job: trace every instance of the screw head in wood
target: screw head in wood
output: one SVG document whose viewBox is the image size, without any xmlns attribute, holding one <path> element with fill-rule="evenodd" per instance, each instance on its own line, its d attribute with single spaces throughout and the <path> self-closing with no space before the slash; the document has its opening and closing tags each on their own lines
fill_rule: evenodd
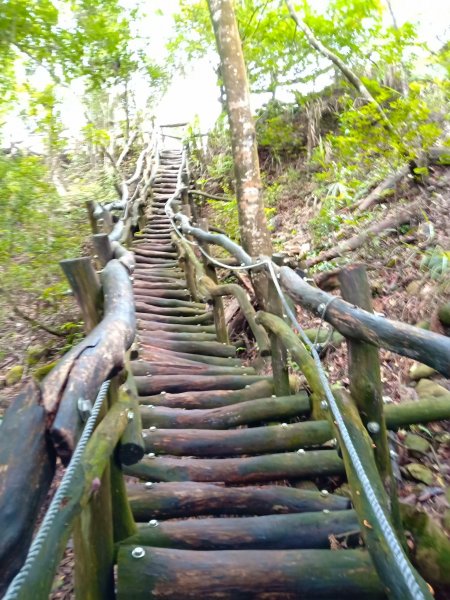
<svg viewBox="0 0 450 600">
<path fill-rule="evenodd" d="M 144 557 L 145 556 L 145 552 L 144 548 L 140 547 L 136 547 L 132 550 L 131 554 L 133 558 L 139 559 Z"/>
<path fill-rule="evenodd" d="M 381 428 L 380 427 L 379 423 L 375 422 L 376 421 L 372 421 L 367 423 L 367 429 L 369 432 L 370 433 L 375 434 L 379 433 Z"/>
<path fill-rule="evenodd" d="M 148 525 L 151 527 L 156 527 L 160 524 L 159 523 L 156 519 L 153 519 L 149 521 Z"/>
<path fill-rule="evenodd" d="M 153 482 L 146 482 L 145 485 L 146 489 L 147 487 L 148 489 L 153 487 Z"/>
<path fill-rule="evenodd" d="M 329 493 L 327 490 L 323 489 L 324 490 L 321 490 L 320 494 L 322 497 L 326 497 L 330 494 Z"/>
</svg>

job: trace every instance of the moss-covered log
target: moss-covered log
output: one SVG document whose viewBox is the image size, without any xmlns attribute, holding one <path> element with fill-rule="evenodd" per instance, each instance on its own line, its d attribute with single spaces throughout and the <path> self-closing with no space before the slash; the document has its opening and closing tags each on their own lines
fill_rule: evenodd
<svg viewBox="0 0 450 600">
<path fill-rule="evenodd" d="M 300 453 L 287 453 L 245 458 L 205 459 L 182 459 L 163 457 L 146 457 L 139 464 L 124 468 L 126 473 L 145 480 L 154 481 L 190 481 L 240 483 L 255 483 L 287 479 L 301 479 L 313 476 L 317 477 L 325 475 L 340 475 L 344 473 L 344 464 L 333 449 Z"/>
<path fill-rule="evenodd" d="M 307 415 L 310 411 L 310 403 L 309 396 L 304 390 L 295 395 L 280 397 L 259 398 L 221 407 L 202 410 L 186 410 L 182 408 L 170 408 L 166 406 L 158 406 L 148 407 L 141 404 L 141 414 L 146 427 L 153 426 L 172 429 L 181 429 L 190 428 L 218 430 L 271 420 L 278 419 L 282 420 L 297 416 Z"/>
<path fill-rule="evenodd" d="M 427 585 L 411 565 L 408 570 L 399 564 L 399 556 L 407 565 L 409 561 L 399 540 L 395 538 L 394 529 L 389 516 L 389 500 L 380 477 L 374 458 L 371 439 L 362 423 L 357 409 L 348 395 L 343 392 L 335 392 L 335 398 L 346 429 L 351 439 L 356 456 L 362 466 L 367 481 L 362 480 L 360 473 L 361 468 L 357 467 L 348 450 L 347 445 L 343 441 L 340 430 L 336 427 L 336 435 L 339 441 L 352 494 L 352 499 L 360 523 L 362 536 L 371 556 L 378 574 L 390 596 L 407 600 L 414 600 L 422 595 L 423 600 L 431 600 L 432 596 Z M 386 532 L 393 541 L 390 545 L 386 540 Z"/>
<path fill-rule="evenodd" d="M 204 375 L 157 375 L 149 377 L 136 377 L 136 383 L 138 391 L 140 395 L 150 395 L 157 394 L 163 391 L 174 393 L 188 391 L 223 390 L 233 390 L 245 388 L 245 386 L 262 381 L 270 381 L 269 377 L 250 375 L 246 376 L 240 375 L 202 376 Z"/>
<path fill-rule="evenodd" d="M 68 461 L 75 446 L 82 425 L 77 403 L 80 398 L 93 401 L 102 383 L 118 370 L 122 369 L 125 363 L 125 352 L 131 346 L 135 332 L 135 318 L 132 300 L 131 284 L 127 270 L 118 260 L 111 260 L 102 272 L 102 279 L 104 294 L 104 317 L 100 324 L 95 327 L 83 341 L 67 353 L 60 362 L 42 382 L 42 395 L 43 405 L 50 420 L 54 419 L 51 429 L 51 434 L 58 452 L 64 462 Z"/>
<path fill-rule="evenodd" d="M 168 362 L 181 360 L 182 361 L 189 361 L 211 365 L 231 367 L 229 366 L 239 366 L 243 363 L 239 359 L 236 359 L 229 356 L 225 358 L 223 357 L 198 354 L 194 354 L 186 352 L 171 351 L 167 349 L 160 348 L 152 344 L 150 345 L 146 344 L 140 348 L 140 357 L 151 362 L 158 362 L 165 359 Z"/>
<path fill-rule="evenodd" d="M 390 499 L 390 514 L 399 536 L 403 535 L 399 511 L 396 482 L 393 475 L 384 413 L 383 394 L 381 378 L 380 362 L 378 348 L 366 342 L 352 339 L 348 339 L 347 343 L 348 353 L 348 372 L 350 384 L 350 393 L 358 408 L 363 424 L 367 428 L 369 423 L 375 424 L 370 432 L 373 443 L 375 460 L 386 491 Z M 340 286 L 344 300 L 373 314 L 371 290 L 365 266 L 360 264 L 355 264 L 342 269 L 339 275 Z"/>
<path fill-rule="evenodd" d="M 256 375 L 255 369 L 248 367 L 245 368 L 237 367 L 216 366 L 192 361 L 175 360 L 169 364 L 165 362 L 149 362 L 141 360 L 131 362 L 131 370 L 134 376 L 157 375 L 166 375 L 170 374 L 179 375 L 183 374 L 190 375 L 196 374 L 205 376 L 218 375 Z"/>
<path fill-rule="evenodd" d="M 151 452 L 176 456 L 219 457 L 258 454 L 297 450 L 301 448 L 309 448 L 321 445 L 330 440 L 333 435 L 327 421 L 310 421 L 312 422 L 276 425 L 269 427 L 265 426 L 242 429 L 223 430 L 187 429 L 166 429 L 146 430 L 144 439 L 146 452 Z M 148 420 L 144 417 L 144 427 Z"/>
<path fill-rule="evenodd" d="M 303 598 L 344 598 L 380 600 L 386 597 L 367 553 L 361 550 L 334 552 L 329 550 L 227 551 L 196 551 L 144 548 L 145 555 L 140 559 L 133 558 L 132 553 L 135 546 L 121 546 L 118 556 L 118 600 L 142 600 L 159 596 L 172 599 L 180 598 L 180 589 L 184 599 L 217 598 L 232 600 L 239 598 L 282 598 L 288 600 Z"/>
<path fill-rule="evenodd" d="M 193 550 L 300 549 L 306 548 L 325 549 L 330 548 L 330 536 L 338 536 L 352 533 L 358 535 L 359 525 L 355 512 L 351 510 L 332 512 L 312 512 L 296 514 L 230 518 L 189 519 L 184 521 L 160 522 L 156 525 L 142 525 L 134 536 L 124 541 L 125 544 Z"/>
<path fill-rule="evenodd" d="M 55 470 L 55 453 L 47 439 L 45 411 L 41 405 L 40 390 L 36 384 L 30 382 L 12 402 L 5 414 L 0 430 L 0 595 L 2 596 L 10 582 L 21 567 L 26 556 L 40 509 L 46 498 Z"/>
<path fill-rule="evenodd" d="M 130 484 L 127 488 L 130 502 L 135 519 L 142 522 L 152 519 L 165 519 L 205 515 L 252 515 L 285 514 L 328 510 L 339 511 L 350 508 L 350 502 L 346 497 L 292 487 L 281 486 L 227 487 L 215 484 L 192 482 L 169 482 L 165 483 L 151 483 L 150 487 L 146 483 Z"/>
<path fill-rule="evenodd" d="M 138 398 L 141 403 L 162 406 L 191 409 L 203 409 L 220 407 L 247 401 L 257 398 L 263 398 L 273 393 L 273 383 L 267 380 L 252 384 L 240 390 L 224 390 L 204 391 L 186 392 L 178 394 L 160 394 Z"/>
<path fill-rule="evenodd" d="M 313 359 L 299 338 L 283 320 L 275 315 L 260 311 L 257 315 L 257 322 L 261 324 L 274 335 L 280 338 L 284 346 L 290 353 L 292 357 L 299 366 L 305 377 L 311 389 L 312 412 L 313 418 L 318 419 L 323 415 L 323 411 L 321 407 L 321 403 L 325 396 L 318 372 Z"/>
<path fill-rule="evenodd" d="M 47 598 L 50 592 L 55 572 L 66 547 L 74 520 L 95 494 L 96 482 L 101 481 L 102 475 L 127 424 L 129 404 L 122 397 L 120 401 L 116 402 L 94 432 L 86 447 L 83 457 L 75 471 L 69 492 L 63 499 L 59 510 L 54 518 L 50 532 L 45 539 L 34 559 L 33 565 L 27 574 L 26 578 L 17 595 L 17 600 L 30 600 L 30 598 Z M 113 565 L 111 561 L 108 573 L 98 572 L 96 580 L 90 582 L 96 589 L 92 597 L 97 598 L 108 598 L 113 596 Z"/>
</svg>

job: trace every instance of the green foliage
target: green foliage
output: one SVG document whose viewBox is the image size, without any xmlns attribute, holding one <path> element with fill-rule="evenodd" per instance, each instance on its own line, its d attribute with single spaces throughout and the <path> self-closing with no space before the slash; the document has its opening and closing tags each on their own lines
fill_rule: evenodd
<svg viewBox="0 0 450 600">
<path fill-rule="evenodd" d="M 41 159 L 34 156 L 17 156 L 7 157 L 1 156 L 0 161 L 0 204 L 3 208 L 0 212 L 0 271 L 2 282 L 2 298 L 7 302 L 19 300 L 22 293 L 45 300 L 47 304 L 52 304 L 60 298 L 67 288 L 60 273 L 58 261 L 78 254 L 81 241 L 87 232 L 85 224 L 86 220 L 82 207 L 63 206 L 52 185 L 46 180 L 46 168 Z M 72 218 L 67 218 L 68 212 Z"/>
</svg>

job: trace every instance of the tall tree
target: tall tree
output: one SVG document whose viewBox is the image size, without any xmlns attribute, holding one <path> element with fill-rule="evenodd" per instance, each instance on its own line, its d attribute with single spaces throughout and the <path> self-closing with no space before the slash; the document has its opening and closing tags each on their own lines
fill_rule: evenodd
<svg viewBox="0 0 450 600">
<path fill-rule="evenodd" d="M 226 103 L 231 135 L 232 151 L 235 172 L 241 242 L 246 251 L 253 257 L 272 255 L 272 245 L 264 210 L 255 128 L 250 105 L 250 95 L 247 75 L 239 32 L 233 8 L 232 0 L 208 0 L 209 7 L 221 64 L 221 71 L 226 98 Z M 271 336 L 272 362 L 275 390 L 278 395 L 289 394 L 289 384 L 286 364 L 286 351 L 276 337 Z M 282 314 L 281 303 L 267 273 L 258 273 L 252 278 L 257 298 L 261 306 L 277 314 Z"/>
<path fill-rule="evenodd" d="M 221 71 L 226 97 L 227 110 L 230 128 L 236 182 L 241 240 L 244 248 L 252 256 L 271 255 L 272 251 L 270 236 L 264 211 L 255 128 L 250 106 L 250 93 L 240 37 L 234 12 L 232 0 L 208 0 L 221 66 Z"/>
</svg>

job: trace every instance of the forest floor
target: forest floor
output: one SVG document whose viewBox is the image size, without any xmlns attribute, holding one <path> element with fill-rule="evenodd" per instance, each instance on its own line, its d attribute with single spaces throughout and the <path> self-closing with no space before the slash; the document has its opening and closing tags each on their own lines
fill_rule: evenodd
<svg viewBox="0 0 450 600">
<path fill-rule="evenodd" d="M 341 244 L 376 221 L 380 221 L 397 209 L 418 202 L 417 216 L 407 225 L 386 230 L 383 234 L 370 237 L 366 244 L 332 261 L 321 263 L 306 271 L 307 277 L 324 282 L 332 289 L 336 278 L 325 279 L 325 274 L 347 264 L 362 263 L 366 265 L 372 289 L 374 311 L 388 318 L 423 327 L 445 335 L 450 335 L 450 329 L 443 326 L 437 315 L 438 308 L 450 299 L 450 167 L 434 167 L 426 183 L 418 184 L 408 177 L 385 203 L 371 207 L 368 219 L 358 224 L 347 207 L 337 215 L 340 221 L 350 221 L 350 225 L 342 226 L 323 240 L 320 248 L 314 241 L 310 225 L 312 219 L 316 219 L 319 209 L 314 202 L 314 191 L 307 178 L 299 179 L 295 187 L 291 186 L 277 199 L 273 238 L 276 249 L 287 254 L 290 265 L 304 268 L 306 251 L 308 261 L 323 250 Z M 450 534 L 450 421 L 412 427 L 407 431 L 399 431 L 396 437 L 398 458 L 399 492 L 403 502 L 426 512 L 440 528 Z M 450 403 L 450 381 L 427 367 L 388 351 L 381 350 L 380 355 L 384 402 L 398 402 L 417 399 L 423 395 L 448 395 Z M 326 348 L 323 359 L 330 381 L 348 385 L 346 344 Z M 330 327 L 300 308 L 298 312 L 299 322 L 306 328 Z M 450 598 L 450 592 L 440 590 L 439 599 Z"/>
</svg>

